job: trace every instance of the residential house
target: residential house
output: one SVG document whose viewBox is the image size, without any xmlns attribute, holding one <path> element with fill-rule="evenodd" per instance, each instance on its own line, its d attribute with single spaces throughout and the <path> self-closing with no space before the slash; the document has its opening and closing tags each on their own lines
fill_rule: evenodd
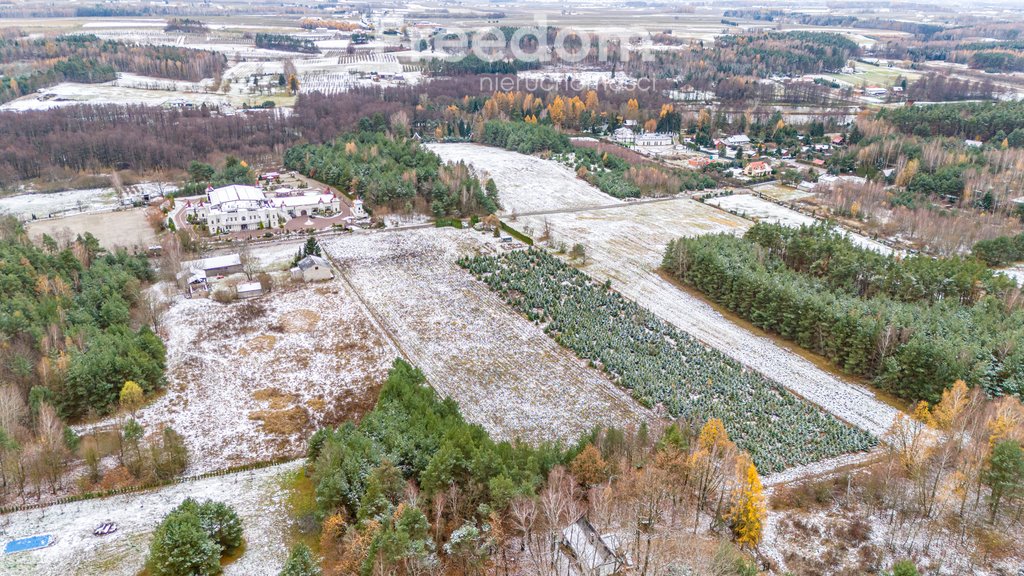
<svg viewBox="0 0 1024 576">
<path fill-rule="evenodd" d="M 237 184 L 207 190 L 207 199 L 194 206 L 191 201 L 187 201 L 186 207 L 200 222 L 205 223 L 211 233 L 227 233 L 276 227 L 292 218 L 311 215 L 315 213 L 327 215 L 337 213 L 341 207 L 340 200 L 330 193 L 298 192 L 288 189 L 276 191 L 272 197 L 268 197 L 262 188 Z"/>
<path fill-rule="evenodd" d="M 612 136 L 613 141 L 625 145 L 634 143 L 636 138 L 635 132 L 629 128 L 623 126 L 616 129 Z"/>
<path fill-rule="evenodd" d="M 752 161 L 744 168 L 743 173 L 747 176 L 756 178 L 766 176 L 772 174 L 772 167 L 767 162 L 761 161 Z"/>
<path fill-rule="evenodd" d="M 706 157 L 697 157 L 691 158 L 687 161 L 687 166 L 692 169 L 701 169 L 707 166 L 711 163 L 711 159 Z"/>
<path fill-rule="evenodd" d="M 628 559 L 618 552 L 618 544 L 614 536 L 609 535 L 601 536 L 585 516 L 582 516 L 562 531 L 561 543 L 562 547 L 562 559 L 569 564 L 564 573 L 574 572 L 583 576 L 618 576 L 624 573 L 629 564 Z"/>
<path fill-rule="evenodd" d="M 279 192 L 276 197 L 268 199 L 269 203 L 278 210 L 279 215 L 288 219 L 315 214 L 332 214 L 340 211 L 340 200 L 328 192 L 318 193 L 295 193 L 290 191 L 286 193 Z"/>
<path fill-rule="evenodd" d="M 724 143 L 728 146 L 734 147 L 738 147 L 749 146 L 751 142 L 750 138 L 744 134 L 739 134 L 737 135 L 732 135 L 725 138 Z"/>
</svg>

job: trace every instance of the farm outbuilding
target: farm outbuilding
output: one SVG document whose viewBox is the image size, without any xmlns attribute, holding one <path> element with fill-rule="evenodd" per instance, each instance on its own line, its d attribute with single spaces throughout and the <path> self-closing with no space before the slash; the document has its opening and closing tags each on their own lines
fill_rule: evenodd
<svg viewBox="0 0 1024 576">
<path fill-rule="evenodd" d="M 222 256 L 208 258 L 198 263 L 198 268 L 204 272 L 207 278 L 222 276 L 243 272 L 242 263 L 238 254 L 231 254 Z"/>
<path fill-rule="evenodd" d="M 237 285 L 236 289 L 237 297 L 240 299 L 246 299 L 260 296 L 263 292 L 262 285 L 258 282 L 245 282 Z"/>
<path fill-rule="evenodd" d="M 330 263 L 325 259 L 321 257 L 313 255 L 307 255 L 297 263 L 297 264 L 291 271 L 293 279 L 300 279 L 306 282 L 311 282 L 329 280 L 333 278 L 334 274 Z"/>
</svg>

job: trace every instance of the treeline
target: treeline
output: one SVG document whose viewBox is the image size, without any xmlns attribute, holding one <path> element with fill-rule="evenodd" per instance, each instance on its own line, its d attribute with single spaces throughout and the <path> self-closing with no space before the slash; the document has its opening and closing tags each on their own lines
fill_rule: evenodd
<svg viewBox="0 0 1024 576">
<path fill-rule="evenodd" d="M 557 154 L 559 160 L 573 167 L 578 176 L 611 196 L 618 198 L 634 198 L 678 193 L 682 191 L 703 189 L 714 185 L 714 180 L 702 173 L 668 170 L 651 164 L 635 165 L 618 155 L 605 153 L 592 148 L 573 145 L 567 136 L 550 125 L 523 121 L 492 120 L 484 123 L 482 135 L 473 137 L 476 141 L 526 154 L 532 154 L 545 151 Z"/>
<path fill-rule="evenodd" d="M 368 568 L 365 573 L 397 563 L 427 568 L 438 560 L 441 544 L 471 537 L 453 533 L 470 531 L 479 538 L 481 525 L 489 521 L 490 511 L 503 511 L 515 496 L 535 494 L 552 468 L 569 460 L 573 454 L 549 443 L 534 447 L 522 443 L 494 442 L 480 426 L 466 423 L 452 399 L 439 399 L 419 371 L 400 359 L 396 360 L 381 390 L 376 407 L 357 424 L 348 423 L 336 429 L 322 429 L 310 439 L 307 460 L 315 488 L 317 515 L 324 520 L 325 567 L 349 561 Z M 429 509 L 403 503 L 408 481 L 419 488 L 420 501 L 427 504 L 448 493 L 453 495 L 434 522 L 436 531 L 431 529 L 427 514 L 436 515 Z M 386 554 L 372 553 L 388 545 Z"/>
<path fill-rule="evenodd" d="M 973 247 L 971 252 L 973 256 L 983 261 L 990 266 L 1001 266 L 1016 262 L 1024 261 L 1024 233 L 1012 237 L 1006 236 L 1000 236 L 992 239 L 979 241 Z"/>
<path fill-rule="evenodd" d="M 846 65 L 848 60 L 859 55 L 860 49 L 856 43 L 841 34 L 816 32 L 793 31 L 789 32 L 742 36 L 723 36 L 716 40 L 716 49 L 727 50 L 739 59 L 739 62 L 764 64 L 767 74 L 806 74 L 840 69 Z"/>
<path fill-rule="evenodd" d="M 40 39 L 21 38 L 0 40 L 0 63 L 7 78 L 0 82 L 0 102 L 10 100 L 65 81 L 88 83 L 104 82 L 116 79 L 117 71 L 178 80 L 197 81 L 207 78 L 219 78 L 226 64 L 225 56 L 216 52 L 169 46 L 132 45 L 110 40 L 101 40 L 94 35 L 79 35 Z M 29 70 L 22 72 L 27 63 Z"/>
<path fill-rule="evenodd" d="M 331 144 L 295 146 L 284 155 L 285 166 L 363 199 L 371 210 L 384 205 L 393 210 L 407 210 L 414 207 L 414 201 L 418 199 L 426 203 L 435 216 L 489 214 L 498 210 L 497 191 L 491 180 L 485 186 L 472 173 L 465 163 L 443 163 L 438 156 L 411 138 L 378 130 L 343 135 Z"/>
<path fill-rule="evenodd" d="M 397 359 L 382 389 L 376 407 L 359 422 L 317 432 L 310 440 L 305 474 L 313 480 L 315 491 L 314 517 L 319 523 L 320 567 L 304 545 L 294 548 L 282 574 L 338 576 L 357 574 L 548 574 L 565 560 L 565 553 L 556 545 L 566 528 L 584 517 L 599 530 L 614 530 L 622 537 L 615 553 L 621 558 L 640 558 L 649 573 L 666 573 L 694 567 L 703 575 L 717 562 L 719 574 L 751 574 L 757 569 L 728 540 L 755 547 L 761 539 L 766 510 L 760 475 L 746 454 L 729 438 L 719 419 L 691 424 L 681 420 L 654 431 L 645 424 L 627 429 L 600 429 L 584 434 L 577 444 L 568 449 L 548 443 L 532 446 L 519 442 L 496 442 L 479 426 L 466 423 L 452 399 L 441 399 L 425 384 L 422 372 Z M 708 550 L 684 552 L 674 544 L 691 541 L 697 533 L 717 544 L 713 561 Z"/>
<path fill-rule="evenodd" d="M 989 78 L 982 81 L 974 81 L 952 77 L 948 75 L 933 72 L 922 76 L 907 87 L 906 94 L 908 99 L 935 102 L 963 100 L 992 100 L 995 95 L 995 85 Z"/>
<path fill-rule="evenodd" d="M 482 143 L 515 151 L 524 154 L 534 154 L 542 151 L 565 152 L 572 148 L 569 138 L 552 126 L 525 122 L 515 122 L 500 120 L 492 120 L 483 123 L 483 132 L 477 139 Z"/>
<path fill-rule="evenodd" d="M 299 38 L 291 35 L 266 33 L 257 33 L 255 37 L 255 47 L 267 49 L 310 54 L 314 54 L 319 53 L 319 50 L 314 42 L 310 39 Z"/>
<path fill-rule="evenodd" d="M 616 198 L 633 198 L 669 195 L 685 191 L 706 189 L 715 185 L 715 180 L 701 172 L 672 170 L 653 164 L 638 165 L 613 154 L 602 153 L 595 149 L 577 146 L 573 148 L 573 157 L 570 161 L 579 176 L 605 193 Z"/>
<path fill-rule="evenodd" d="M 159 338 L 144 324 L 140 327 L 137 319 L 143 308 L 142 283 L 154 280 L 153 273 L 144 257 L 131 256 L 123 252 L 105 254 L 90 234 L 62 248 L 54 239 L 44 236 L 42 249 L 31 243 L 23 229 L 8 218 L 3 221 L 3 236 L 0 240 L 0 259 L 5 263 L 0 269 L 0 333 L 8 344 L 0 352 L 0 381 L 16 385 L 23 399 L 49 399 L 64 418 L 76 418 L 89 414 L 106 414 L 115 406 L 123 383 L 128 380 L 136 381 L 146 394 L 159 389 L 164 384 L 165 350 Z"/>
<path fill-rule="evenodd" d="M 492 61 L 484 60 L 472 53 L 462 58 L 450 60 L 438 58 L 428 60 L 426 71 L 433 76 L 451 76 L 475 74 L 514 74 L 520 71 L 537 69 L 541 66 L 539 61 L 525 61 L 516 59 L 508 60 L 500 59 Z"/>
<path fill-rule="evenodd" d="M 889 121 L 903 133 L 921 135 L 925 129 L 932 135 L 939 135 L 987 141 L 1001 131 L 1008 134 L 1019 128 L 1024 129 L 1024 101 L 1001 101 L 999 102 L 943 104 L 910 106 L 879 110 L 878 117 Z"/>
<path fill-rule="evenodd" d="M 672 241 L 665 253 L 662 267 L 762 329 L 767 329 L 827 357 L 846 371 L 873 379 L 877 385 L 906 400 L 938 401 L 945 385 L 958 379 L 984 387 L 990 394 L 1024 394 L 1024 349 L 1018 345 L 1024 337 L 1024 313 L 1016 304 L 1019 293 L 1012 280 L 995 274 L 976 259 L 964 258 L 933 259 L 919 255 L 899 260 L 859 248 L 839 233 L 822 226 L 792 229 L 776 225 L 757 224 L 742 239 L 727 235 L 706 236 Z"/>
<path fill-rule="evenodd" d="M 1024 71 L 1024 56 L 1012 52 L 996 51 L 975 52 L 969 59 L 969 67 L 979 69 L 989 73 L 1012 72 Z"/>
<path fill-rule="evenodd" d="M 203 33 L 208 31 L 207 25 L 203 22 L 197 19 L 185 18 L 171 18 L 167 23 L 164 29 L 167 32 Z"/>
</svg>

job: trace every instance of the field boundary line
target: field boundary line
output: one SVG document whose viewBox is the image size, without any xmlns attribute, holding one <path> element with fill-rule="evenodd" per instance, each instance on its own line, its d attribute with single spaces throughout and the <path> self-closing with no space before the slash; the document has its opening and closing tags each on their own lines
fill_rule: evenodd
<svg viewBox="0 0 1024 576">
<path fill-rule="evenodd" d="M 57 499 L 52 501 L 29 504 L 0 507 L 0 516 L 6 515 L 18 512 L 27 511 L 83 501 L 106 498 L 119 495 L 148 492 L 170 486 L 194 482 L 211 478 L 247 472 L 300 461 L 302 458 L 283 457 L 230 467 L 205 473 L 175 478 L 163 481 L 151 482 L 139 485 L 96 492 L 89 492 Z"/>
</svg>

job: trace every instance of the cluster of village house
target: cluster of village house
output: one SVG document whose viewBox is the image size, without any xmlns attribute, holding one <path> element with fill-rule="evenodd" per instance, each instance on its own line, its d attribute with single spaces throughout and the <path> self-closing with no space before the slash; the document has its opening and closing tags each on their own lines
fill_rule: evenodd
<svg viewBox="0 0 1024 576">
<path fill-rule="evenodd" d="M 233 276 L 244 274 L 245 270 L 240 254 L 219 255 L 187 263 L 178 275 L 179 286 L 188 292 L 190 296 L 197 293 L 210 292 L 218 282 L 229 280 Z M 334 271 L 329 261 L 317 255 L 307 255 L 298 261 L 290 271 L 292 280 L 306 282 L 314 282 L 334 279 Z M 263 293 L 263 286 L 260 282 L 248 279 L 237 282 L 234 287 L 237 298 L 242 299 L 257 297 Z"/>
<path fill-rule="evenodd" d="M 654 156 L 693 151 L 683 142 L 677 143 L 674 135 L 669 133 L 635 132 L 636 122 L 626 121 L 626 125 L 617 128 L 611 135 L 611 140 L 624 146 L 635 147 L 641 152 Z M 699 148 L 700 155 L 689 157 L 686 166 L 692 169 L 699 170 L 716 161 L 726 162 L 736 158 L 741 152 L 748 157 L 755 155 L 756 151 L 749 137 L 743 134 L 737 134 L 714 140 L 712 148 Z M 844 144 L 843 134 L 832 134 L 828 143 L 813 144 L 809 143 L 801 145 L 798 151 L 785 149 L 777 147 L 777 151 L 783 159 L 792 158 L 795 152 L 815 154 L 826 157 Z M 762 156 L 751 161 L 741 168 L 730 169 L 734 178 L 763 178 L 773 174 L 773 165 L 771 160 Z M 815 158 L 810 161 L 810 167 L 824 170 L 826 161 L 822 158 Z M 826 178 L 823 184 L 829 184 L 833 182 Z"/>
<path fill-rule="evenodd" d="M 330 217 L 338 214 L 342 210 L 341 200 L 329 191 L 312 192 L 287 188 L 265 189 L 260 186 L 235 185 L 207 189 L 206 198 L 187 200 L 183 213 L 190 221 L 205 225 L 211 233 L 218 234 L 280 227 L 293 218 L 316 216 Z M 365 217 L 361 202 L 356 199 L 352 209 L 352 220 Z"/>
</svg>

